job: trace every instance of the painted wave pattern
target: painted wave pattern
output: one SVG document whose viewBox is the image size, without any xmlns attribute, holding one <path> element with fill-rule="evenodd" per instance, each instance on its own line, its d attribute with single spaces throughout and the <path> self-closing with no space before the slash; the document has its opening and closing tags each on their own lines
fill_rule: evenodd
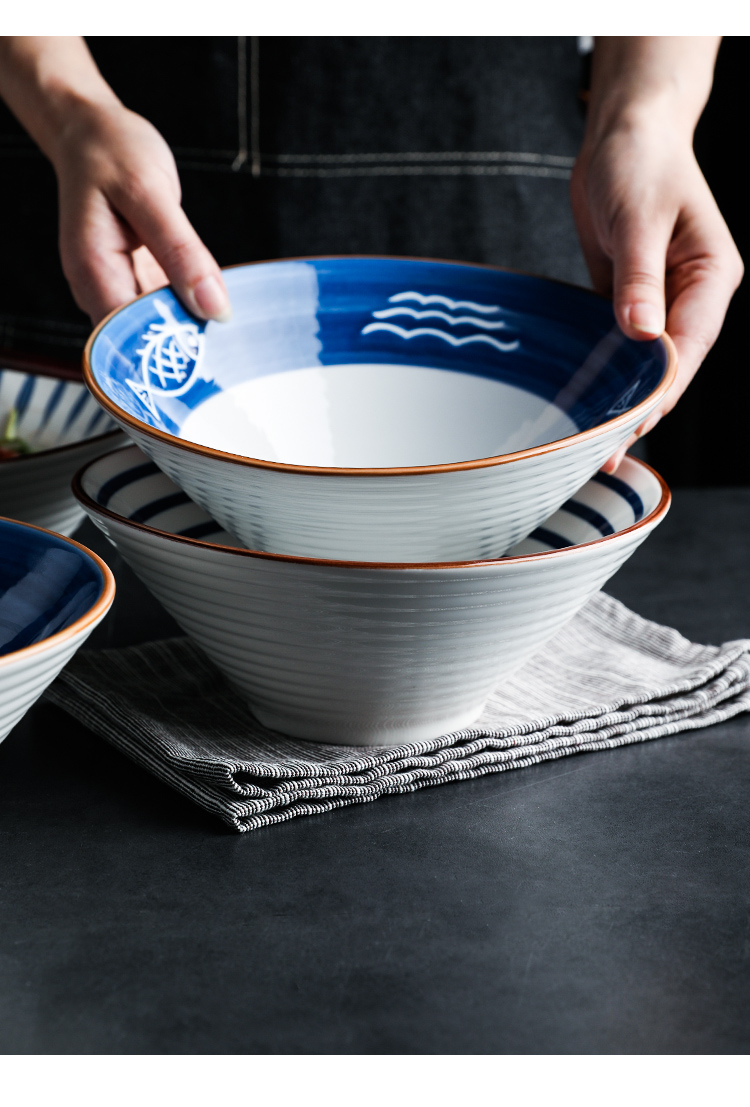
<svg viewBox="0 0 750 1107">
<path fill-rule="evenodd" d="M 503 320 L 487 318 L 500 312 L 500 306 L 457 300 L 438 294 L 424 294 L 414 290 L 407 290 L 390 296 L 388 302 L 396 306 L 373 311 L 372 315 L 376 322 L 367 324 L 361 331 L 362 336 L 377 332 L 389 332 L 407 341 L 417 337 L 435 337 L 454 347 L 459 347 L 474 343 L 485 343 L 504 353 L 513 352 L 521 346 L 519 340 L 504 341 L 485 332 L 503 330 L 507 326 Z M 453 328 L 461 326 L 472 326 L 478 329 L 473 333 L 459 336 L 437 326 L 416 326 L 406 327 L 387 321 L 397 317 L 406 317 L 415 321 L 438 320 Z M 423 310 L 405 305 L 408 301 L 418 303 Z M 462 314 L 448 314 L 455 311 Z"/>
</svg>

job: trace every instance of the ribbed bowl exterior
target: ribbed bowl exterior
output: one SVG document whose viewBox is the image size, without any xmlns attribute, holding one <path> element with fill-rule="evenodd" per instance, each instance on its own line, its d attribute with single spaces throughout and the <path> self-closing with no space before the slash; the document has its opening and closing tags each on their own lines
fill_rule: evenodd
<svg viewBox="0 0 750 1107">
<path fill-rule="evenodd" d="M 306 557 L 361 561 L 412 562 L 465 561 L 501 557 L 572 496 L 627 439 L 644 417 L 643 409 L 634 420 L 549 451 L 500 464 L 440 472 L 375 476 L 313 474 L 252 466 L 190 450 L 128 426 L 129 435 L 169 477 L 247 548 Z"/>
<path fill-rule="evenodd" d="M 184 542 L 120 522 L 87 506 L 89 513 L 156 597 L 223 672 L 266 726 L 298 737 L 332 743 L 390 745 L 431 738 L 472 724 L 493 688 L 540 648 L 616 571 L 655 526 L 657 520 L 602 541 L 536 557 L 469 567 L 383 569 L 281 561 Z"/>
<path fill-rule="evenodd" d="M 73 475 L 82 465 L 104 453 L 128 442 L 124 434 L 107 434 L 58 451 L 45 451 L 9 461 L 0 461 L 0 515 L 6 517 L 45 528 L 67 536 L 72 534 L 84 518 L 84 513 L 73 496 L 70 486 Z"/>
<path fill-rule="evenodd" d="M 55 678 L 107 612 L 103 612 L 99 618 L 88 625 L 77 634 L 49 644 L 40 650 L 19 651 L 18 655 L 0 659 L 0 742 L 4 739 Z"/>
</svg>

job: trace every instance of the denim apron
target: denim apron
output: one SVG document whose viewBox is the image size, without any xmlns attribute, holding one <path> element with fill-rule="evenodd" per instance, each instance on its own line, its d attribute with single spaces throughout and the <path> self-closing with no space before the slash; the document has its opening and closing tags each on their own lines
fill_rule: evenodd
<svg viewBox="0 0 750 1107">
<path fill-rule="evenodd" d="M 87 39 L 101 72 L 125 104 L 153 122 L 172 148 L 179 168 L 186 213 L 221 265 L 275 257 L 348 253 L 422 256 L 497 264 L 585 284 L 589 283 L 568 204 L 569 177 L 584 129 L 579 91 L 581 66 L 575 38 L 452 37 L 390 38 L 114 38 Z M 0 354 L 76 363 L 90 326 L 71 298 L 57 257 L 56 192 L 53 171 L 8 111 L 0 106 L 0 144 L 4 261 L 0 271 Z"/>
</svg>

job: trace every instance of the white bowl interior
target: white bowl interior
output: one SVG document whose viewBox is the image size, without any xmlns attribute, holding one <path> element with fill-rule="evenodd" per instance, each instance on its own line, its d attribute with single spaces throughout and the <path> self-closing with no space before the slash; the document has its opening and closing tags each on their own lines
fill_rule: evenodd
<svg viewBox="0 0 750 1107">
<path fill-rule="evenodd" d="M 212 396 L 190 412 L 180 428 L 180 438 L 231 453 L 286 464 L 351 468 L 403 467 L 451 463 L 514 452 L 573 435 L 579 430 L 571 418 L 553 404 L 536 395 L 502 381 L 476 375 L 414 365 L 382 364 L 354 364 L 310 367 L 248 379 Z"/>
<path fill-rule="evenodd" d="M 234 547 L 242 546 L 181 490 L 139 449 L 134 446 L 112 452 L 89 465 L 82 476 L 83 490 L 99 505 L 122 517 L 168 533 Z M 626 457 L 614 475 L 598 473 L 529 537 L 511 549 L 507 556 L 533 554 L 591 542 L 626 529 L 650 514 L 660 502 L 662 492 L 660 482 L 649 469 L 634 459 Z"/>
<path fill-rule="evenodd" d="M 10 369 L 0 369 L 0 434 L 4 433 L 11 411 L 16 412 L 16 434 L 26 442 L 33 452 L 60 447 L 101 435 L 117 428 L 117 424 L 96 402 L 84 384 Z"/>
</svg>

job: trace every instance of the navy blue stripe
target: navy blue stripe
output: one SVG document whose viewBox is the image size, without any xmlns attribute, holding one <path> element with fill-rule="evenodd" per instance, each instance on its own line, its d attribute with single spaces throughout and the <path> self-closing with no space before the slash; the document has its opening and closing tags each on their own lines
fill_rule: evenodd
<svg viewBox="0 0 750 1107">
<path fill-rule="evenodd" d="M 97 503 L 101 506 L 106 507 L 115 493 L 132 483 L 159 472 L 158 468 L 154 462 L 148 462 L 117 474 L 105 482 L 100 488 L 96 497 Z"/>
<path fill-rule="evenodd" d="M 88 424 L 84 433 L 86 436 L 90 435 L 96 426 L 106 414 L 102 408 L 99 408 L 93 415 Z"/>
<path fill-rule="evenodd" d="M 88 391 L 84 388 L 79 398 L 72 407 L 65 421 L 64 430 L 68 430 L 80 413 L 87 402 L 90 398 Z"/>
<path fill-rule="evenodd" d="M 19 392 L 13 405 L 16 411 L 19 423 L 23 416 L 31 399 L 36 383 L 36 378 L 32 375 L 28 375 Z"/>
<path fill-rule="evenodd" d="M 66 381 L 59 381 L 53 390 L 46 404 L 40 427 L 45 427 L 49 420 L 58 406 L 67 386 Z"/>
<path fill-rule="evenodd" d="M 578 501 L 571 500 L 563 504 L 561 509 L 585 521 L 598 530 L 601 535 L 606 536 L 616 533 L 614 529 L 608 520 L 601 513 L 587 505 Z"/>
<path fill-rule="evenodd" d="M 137 522 L 144 522 L 158 514 L 171 508 L 191 503 L 189 498 L 185 492 L 177 492 L 148 503 L 130 515 L 129 520 Z"/>
<path fill-rule="evenodd" d="M 642 518 L 645 512 L 644 506 L 641 497 L 626 483 L 617 477 L 601 472 L 597 472 L 592 479 L 615 492 L 625 499 L 633 510 L 636 522 Z"/>
<path fill-rule="evenodd" d="M 178 532 L 180 536 L 197 539 L 205 537 L 211 534 L 221 533 L 221 528 L 213 519 L 208 521 L 186 528 Z"/>
<path fill-rule="evenodd" d="M 543 527 L 538 527 L 531 533 L 530 537 L 547 545 L 553 548 L 561 549 L 569 547 L 575 544 L 560 535 Z"/>
</svg>

